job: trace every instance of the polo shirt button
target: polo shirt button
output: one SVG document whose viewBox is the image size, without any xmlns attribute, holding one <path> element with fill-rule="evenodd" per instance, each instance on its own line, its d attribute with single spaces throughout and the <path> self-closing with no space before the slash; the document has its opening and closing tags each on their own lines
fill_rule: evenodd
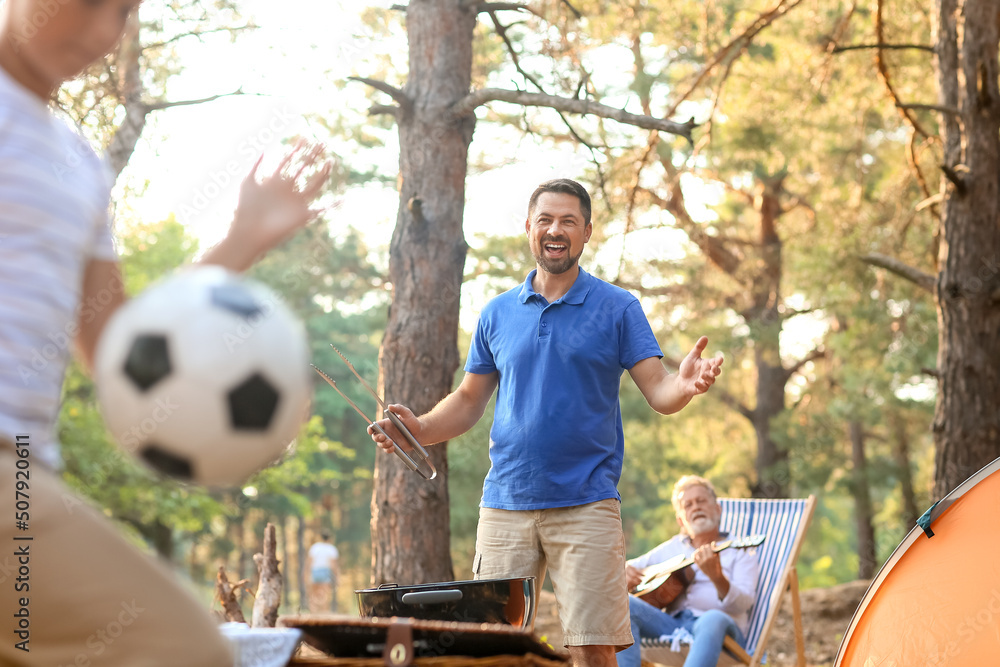
<svg viewBox="0 0 1000 667">
<path fill-rule="evenodd" d="M 547 325 L 547 323 L 543 322 L 542 325 L 544 327 L 548 326 Z"/>
</svg>

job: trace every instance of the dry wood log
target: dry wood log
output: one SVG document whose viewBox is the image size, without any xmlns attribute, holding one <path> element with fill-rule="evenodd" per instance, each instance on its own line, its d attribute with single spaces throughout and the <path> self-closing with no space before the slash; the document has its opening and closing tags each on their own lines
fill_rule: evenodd
<svg viewBox="0 0 1000 667">
<path fill-rule="evenodd" d="M 276 557 L 276 533 L 274 524 L 269 523 L 265 526 L 263 553 L 255 554 L 253 558 L 260 574 L 259 583 L 253 608 L 251 627 L 275 627 L 281 600 L 282 577 L 278 567 L 279 562 Z"/>
<path fill-rule="evenodd" d="M 235 597 L 235 591 L 246 584 L 246 580 L 243 580 L 234 585 L 229 582 L 223 566 L 219 566 L 215 589 L 216 598 L 220 601 L 223 607 L 225 620 L 233 622 L 246 622 L 241 608 Z"/>
</svg>

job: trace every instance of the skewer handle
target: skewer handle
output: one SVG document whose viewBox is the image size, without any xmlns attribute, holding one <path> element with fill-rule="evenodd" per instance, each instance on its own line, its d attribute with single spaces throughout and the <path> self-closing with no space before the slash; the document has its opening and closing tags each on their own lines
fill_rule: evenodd
<svg viewBox="0 0 1000 667">
<path fill-rule="evenodd" d="M 421 445 L 403 423 L 401 419 L 394 413 L 386 409 L 384 413 L 407 441 L 420 458 L 420 462 L 415 461 L 409 454 L 404 451 L 393 441 L 395 450 L 398 455 L 403 458 L 405 463 L 426 479 L 430 480 L 436 477 L 437 471 L 429 459 L 429 455 L 425 448 Z"/>
<path fill-rule="evenodd" d="M 425 475 L 420 471 L 417 463 L 397 444 L 391 438 L 376 422 L 372 422 L 370 426 L 388 439 L 393 442 L 394 451 L 397 456 L 402 459 L 404 463 L 412 470 L 423 476 Z"/>
</svg>

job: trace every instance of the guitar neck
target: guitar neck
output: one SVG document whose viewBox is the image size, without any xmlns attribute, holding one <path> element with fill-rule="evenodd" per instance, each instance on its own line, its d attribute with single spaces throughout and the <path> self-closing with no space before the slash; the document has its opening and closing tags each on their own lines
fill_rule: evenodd
<svg viewBox="0 0 1000 667">
<path fill-rule="evenodd" d="M 694 563 L 693 557 L 689 556 L 680 561 L 669 560 L 659 564 L 649 566 L 643 570 L 644 576 L 655 576 L 684 568 Z M 717 553 L 729 548 L 732 544 L 734 540 L 730 539 L 714 544 L 713 551 Z"/>
<path fill-rule="evenodd" d="M 734 540 L 731 539 L 715 543 L 712 550 L 716 553 L 718 553 L 728 548 L 732 545 L 733 541 Z M 694 563 L 693 556 L 689 556 L 683 560 L 683 565 L 680 567 L 685 567 Z"/>
<path fill-rule="evenodd" d="M 692 556 L 682 558 L 680 553 L 671 558 L 658 564 L 651 565 L 643 569 L 641 581 L 637 584 L 632 592 L 645 600 L 644 596 L 659 595 L 657 605 L 662 607 L 670 602 L 662 596 L 656 593 L 667 581 L 675 578 L 675 574 L 693 564 L 694 560 Z M 752 537 L 737 539 L 729 539 L 713 544 L 713 550 L 716 554 L 730 547 L 739 548 L 745 548 L 759 546 L 765 539 L 763 535 L 757 535 Z M 676 590 L 671 594 L 676 595 Z"/>
</svg>

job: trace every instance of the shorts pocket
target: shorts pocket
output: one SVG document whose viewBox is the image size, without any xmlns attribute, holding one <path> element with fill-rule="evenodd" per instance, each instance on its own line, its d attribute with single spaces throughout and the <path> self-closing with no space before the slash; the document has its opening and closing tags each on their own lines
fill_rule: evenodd
<svg viewBox="0 0 1000 667">
<path fill-rule="evenodd" d="M 482 558 L 482 553 L 476 552 L 472 568 L 473 573 L 475 576 L 475 578 L 478 578 L 481 570 Z"/>
</svg>

